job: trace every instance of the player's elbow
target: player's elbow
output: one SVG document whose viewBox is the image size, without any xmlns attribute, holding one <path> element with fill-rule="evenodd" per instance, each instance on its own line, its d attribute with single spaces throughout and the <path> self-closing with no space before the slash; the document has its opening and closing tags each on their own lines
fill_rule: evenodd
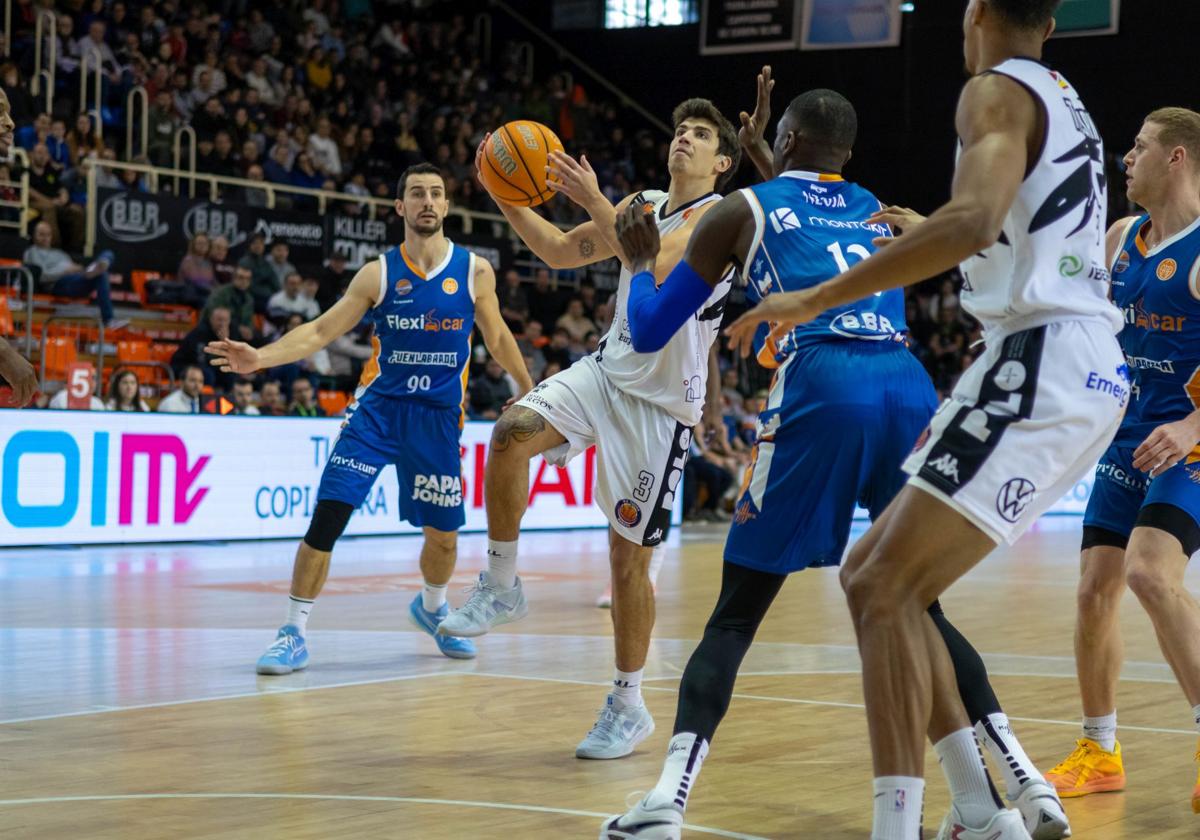
<svg viewBox="0 0 1200 840">
<path fill-rule="evenodd" d="M 959 208 L 956 239 L 961 242 L 968 255 L 983 251 L 995 244 L 1002 236 L 1003 216 L 999 216 L 984 204 L 971 204 Z"/>
<path fill-rule="evenodd" d="M 663 348 L 669 336 L 663 337 L 647 324 L 640 324 L 631 318 L 629 324 L 631 345 L 636 352 L 641 353 L 657 352 Z"/>
</svg>

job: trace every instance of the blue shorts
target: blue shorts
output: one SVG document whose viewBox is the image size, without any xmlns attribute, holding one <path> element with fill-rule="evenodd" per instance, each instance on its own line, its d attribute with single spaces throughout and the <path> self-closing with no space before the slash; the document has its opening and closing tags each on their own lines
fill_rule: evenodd
<svg viewBox="0 0 1200 840">
<path fill-rule="evenodd" d="M 357 508 L 366 498 L 380 471 L 388 464 L 395 464 L 399 487 L 399 518 L 419 527 L 430 527 L 443 531 L 455 531 L 465 524 L 461 474 L 460 431 L 461 408 L 434 407 L 408 399 L 397 399 L 368 393 L 350 411 L 323 472 L 317 498 L 346 502 Z"/>
<path fill-rule="evenodd" d="M 1101 528 L 1126 537 L 1131 534 L 1142 508 L 1151 504 L 1168 504 L 1180 509 L 1200 526 L 1200 464 L 1178 464 L 1153 479 L 1132 465 L 1135 446 L 1113 444 L 1107 450 L 1096 468 L 1093 490 L 1084 515 L 1084 526 Z"/>
<path fill-rule="evenodd" d="M 846 546 L 856 502 L 866 508 L 875 520 L 908 480 L 900 466 L 929 423 L 938 401 L 930 379 L 917 359 L 901 344 L 858 341 L 823 342 L 800 350 L 788 358 L 773 380 L 765 410 L 759 415 L 756 453 L 741 490 L 725 550 L 726 561 L 768 573 L 785 574 L 809 567 L 839 565 Z"/>
</svg>

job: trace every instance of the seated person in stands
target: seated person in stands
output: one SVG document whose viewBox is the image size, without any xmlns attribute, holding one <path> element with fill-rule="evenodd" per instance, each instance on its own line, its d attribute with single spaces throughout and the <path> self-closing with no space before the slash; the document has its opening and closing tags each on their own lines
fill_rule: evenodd
<svg viewBox="0 0 1200 840">
<path fill-rule="evenodd" d="M 267 307 L 268 318 L 277 323 L 286 322 L 291 315 L 300 315 L 305 321 L 314 319 L 320 315 L 320 309 L 313 298 L 305 296 L 302 292 L 303 282 L 299 273 L 293 272 L 285 277 L 283 289 L 270 297 Z"/>
<path fill-rule="evenodd" d="M 312 383 L 303 377 L 295 381 L 292 392 L 293 400 L 290 412 L 292 416 L 315 417 L 327 417 L 325 410 L 317 403 Z"/>
<path fill-rule="evenodd" d="M 184 338 L 171 360 L 171 366 L 179 376 L 189 364 L 201 367 L 205 383 L 227 391 L 231 388 L 235 377 L 232 373 L 220 370 L 208 363 L 209 359 L 204 352 L 204 347 L 210 342 L 227 338 L 229 334 L 231 322 L 231 314 L 229 309 L 219 306 L 209 310 L 207 318 L 200 321 Z"/>
<path fill-rule="evenodd" d="M 570 346 L 570 337 L 568 331 L 562 327 L 556 327 L 549 344 L 542 348 L 542 353 L 548 365 L 557 364 L 560 370 L 570 367 L 573 361 Z"/>
<path fill-rule="evenodd" d="M 149 412 L 149 408 L 139 395 L 140 385 L 137 375 L 130 369 L 118 369 L 110 377 L 106 407 L 108 411 L 131 412 Z"/>
<path fill-rule="evenodd" d="M 507 401 L 512 398 L 513 393 L 502 366 L 494 359 L 489 356 L 485 365 L 484 376 L 472 379 L 470 386 L 470 415 L 472 419 L 493 420 L 498 419 Z"/>
<path fill-rule="evenodd" d="M 216 280 L 213 265 L 209 257 L 211 242 L 206 233 L 198 232 L 191 240 L 188 247 L 188 252 L 181 261 L 176 276 L 177 282 L 184 284 L 183 300 L 191 305 L 202 306 L 214 288 Z"/>
<path fill-rule="evenodd" d="M 246 378 L 238 377 L 234 382 L 232 389 L 229 393 L 229 398 L 233 405 L 233 410 L 229 413 L 238 415 L 257 416 L 261 414 L 255 403 L 255 398 L 252 381 Z"/>
<path fill-rule="evenodd" d="M 229 258 L 229 243 L 225 236 L 217 236 L 212 239 L 209 256 L 213 269 L 217 289 L 233 281 L 235 267 Z"/>
<path fill-rule="evenodd" d="M 366 319 L 360 325 L 336 339 L 327 348 L 333 375 L 345 380 L 344 388 L 351 391 L 360 378 L 363 364 L 373 356 L 373 349 L 370 339 L 372 332 L 372 323 Z"/>
<path fill-rule="evenodd" d="M 46 221 L 39 221 L 34 228 L 33 244 L 24 252 L 23 261 L 25 265 L 37 269 L 40 288 L 43 292 L 63 297 L 88 299 L 95 293 L 102 321 L 108 329 L 119 329 L 129 322 L 114 319 L 108 270 L 114 259 L 112 251 L 104 251 L 94 260 L 85 267 L 76 262 L 63 250 L 52 247 L 52 228 Z"/>
<path fill-rule="evenodd" d="M 279 381 L 271 379 L 264 382 L 261 387 L 259 397 L 259 411 L 262 416 L 280 416 L 288 414 L 288 409 Z"/>
<path fill-rule="evenodd" d="M 56 393 L 47 406 L 47 408 L 55 410 L 68 410 L 68 404 L 69 388 L 64 387 Z M 86 410 L 97 411 L 101 411 L 105 410 L 105 405 L 93 392 L 89 398 L 89 404 Z"/>
<path fill-rule="evenodd" d="M 260 313 L 265 312 L 268 299 L 278 290 L 279 286 L 276 273 L 265 251 L 265 237 L 260 231 L 250 236 L 246 252 L 239 261 L 237 265 L 250 269 L 252 276 L 251 290 L 255 299 L 255 311 Z"/>
<path fill-rule="evenodd" d="M 204 385 L 204 370 L 200 365 L 190 364 L 184 368 L 180 387 L 163 398 L 159 403 L 157 408 L 158 412 L 173 413 L 185 413 L 198 414 L 203 411 L 202 398 L 202 392 Z"/>
<path fill-rule="evenodd" d="M 261 339 L 256 333 L 254 326 L 255 300 L 252 288 L 252 271 L 240 262 L 234 271 L 232 283 L 218 287 L 210 296 L 200 319 L 205 321 L 213 308 L 222 307 L 229 309 L 231 313 L 231 333 L 237 338 L 257 346 Z"/>
</svg>

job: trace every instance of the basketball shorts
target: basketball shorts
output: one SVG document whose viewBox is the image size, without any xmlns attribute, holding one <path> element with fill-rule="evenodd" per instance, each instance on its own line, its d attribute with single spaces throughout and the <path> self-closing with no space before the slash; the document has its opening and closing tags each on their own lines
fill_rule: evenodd
<svg viewBox="0 0 1200 840">
<path fill-rule="evenodd" d="M 412 400 L 368 394 L 347 410 L 347 417 L 324 469 L 318 492 L 318 498 L 345 502 L 357 507 L 365 500 L 379 473 L 388 464 L 395 464 L 399 488 L 399 518 L 419 527 L 430 527 L 444 531 L 455 531 L 465 524 L 461 472 L 460 435 L 461 409 L 431 406 Z"/>
<path fill-rule="evenodd" d="M 1104 454 L 1096 468 L 1093 490 L 1085 512 L 1084 526 L 1101 528 L 1127 538 L 1138 524 L 1141 510 L 1150 505 L 1171 505 L 1186 514 L 1196 525 L 1200 527 L 1200 463 L 1179 463 L 1152 479 L 1147 474 L 1133 467 L 1135 447 L 1112 444 Z"/>
<path fill-rule="evenodd" d="M 792 353 L 777 371 L 757 423 L 757 439 L 752 462 L 745 475 L 725 549 L 725 561 L 765 572 L 783 575 L 806 568 L 839 565 L 847 544 L 856 503 L 867 509 L 873 519 L 878 517 L 907 480 L 900 466 L 934 413 L 938 399 L 923 365 L 903 346 L 896 343 L 846 340 L 819 343 Z"/>
<path fill-rule="evenodd" d="M 616 533 L 635 544 L 654 547 L 664 540 L 669 532 L 671 512 L 682 487 L 683 472 L 692 436 L 692 429 L 661 408 L 645 400 L 624 393 L 607 378 L 590 355 L 534 387 L 516 404 L 536 412 L 566 438 L 566 442 L 544 453 L 546 461 L 561 467 L 593 445 L 597 447 L 596 501 Z"/>
<path fill-rule="evenodd" d="M 927 440 L 904 462 L 911 484 L 937 497 L 976 525 L 997 543 L 1013 543 L 1046 509 L 1065 494 L 1098 460 L 1117 432 L 1131 391 L 1123 355 L 1108 325 L 1096 322 L 1064 321 L 1012 333 L 991 344 L 962 376 L 952 394 L 933 418 Z"/>
</svg>

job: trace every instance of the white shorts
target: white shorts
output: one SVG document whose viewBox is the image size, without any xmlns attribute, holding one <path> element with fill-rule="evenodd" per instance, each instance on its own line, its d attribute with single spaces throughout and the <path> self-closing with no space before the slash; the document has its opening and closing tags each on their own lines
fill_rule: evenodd
<svg viewBox="0 0 1200 840">
<path fill-rule="evenodd" d="M 596 501 L 617 533 L 637 545 L 656 546 L 666 538 L 677 493 L 682 492 L 683 472 L 693 432 L 665 410 L 645 400 L 624 393 L 608 380 L 590 355 L 531 389 L 517 404 L 537 413 L 566 438 L 567 442 L 543 453 L 548 462 L 562 466 L 594 444 L 597 448 Z"/>
<path fill-rule="evenodd" d="M 999 543 L 1012 543 L 1098 461 L 1118 430 L 1131 391 L 1124 358 L 1109 325 L 1083 321 L 1068 321 L 1027 329 L 993 342 L 962 376 L 952 394 L 933 416 L 927 433 L 903 465 L 911 484 L 941 499 Z"/>
</svg>

